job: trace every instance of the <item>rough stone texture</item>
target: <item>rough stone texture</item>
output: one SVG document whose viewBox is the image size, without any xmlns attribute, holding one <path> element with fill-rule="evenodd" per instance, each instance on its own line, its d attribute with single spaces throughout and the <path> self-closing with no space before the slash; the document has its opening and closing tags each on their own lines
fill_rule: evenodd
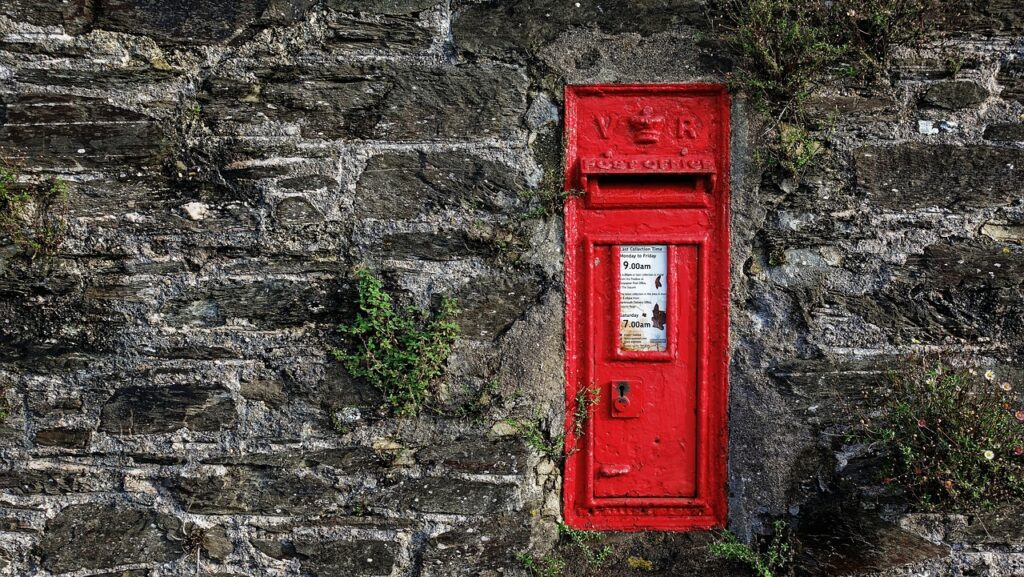
<svg viewBox="0 0 1024 577">
<path fill-rule="evenodd" d="M 131 387 L 119 389 L 101 410 L 101 420 L 98 430 L 116 434 L 147 434 L 171 432 L 183 427 L 197 431 L 212 431 L 231 426 L 236 418 L 234 405 L 226 391 L 210 388 L 173 385 L 159 388 Z"/>
<path fill-rule="evenodd" d="M 383 541 L 356 539 L 318 541 L 300 537 L 289 541 L 258 541 L 253 543 L 259 551 L 268 556 L 280 559 L 297 559 L 303 572 L 316 577 L 329 577 L 333 575 L 373 576 L 390 575 L 396 560 L 397 548 L 395 544 Z"/>
<path fill-rule="evenodd" d="M 60 511 L 57 516 L 46 522 L 46 530 L 37 547 L 37 553 L 48 571 L 60 573 L 85 569 L 99 569 L 132 563 L 169 561 L 181 555 L 181 548 L 167 537 L 166 519 L 162 519 L 158 514 L 143 508 L 131 508 L 91 504 L 71 505 Z"/>
<path fill-rule="evenodd" d="M 997 79 L 1002 88 L 1001 97 L 1006 100 L 1011 101 L 1024 102 L 1024 57 L 1019 54 L 1013 54 L 1001 63 Z"/>
<path fill-rule="evenodd" d="M 955 110 L 977 105 L 985 101 L 989 94 L 986 89 L 975 82 L 954 80 L 936 83 L 928 88 L 923 97 L 923 101 L 928 105 L 946 109 Z"/>
<path fill-rule="evenodd" d="M 532 421 L 551 439 L 564 432 L 562 226 L 560 215 L 538 218 L 536 190 L 561 180 L 562 89 L 569 82 L 723 82 L 734 58 L 705 26 L 703 1 L 405 0 L 8 0 L 0 2 L 0 162 L 19 167 L 24 179 L 59 177 L 71 183 L 68 238 L 54 256 L 32 262 L 0 238 L 0 388 L 11 413 L 0 426 L 0 576 L 364 575 L 526 577 L 519 553 L 542 555 L 557 544 L 561 482 L 558 463 L 534 451 L 506 420 Z M 913 353 L 969 354 L 1015 380 L 1024 365 L 1024 223 L 1021 107 L 1024 102 L 1024 8 L 1017 0 L 958 1 L 941 46 L 898 52 L 892 72 L 870 87 L 822 87 L 806 101 L 810 126 L 827 151 L 800 180 L 763 175 L 753 158 L 763 126 L 741 95 L 733 103 L 729 527 L 746 541 L 766 534 L 774 519 L 787 519 L 808 544 L 807 574 L 1010 576 L 1024 573 L 1020 519 L 904 516 L 890 503 L 871 501 L 870 464 L 843 440 L 851 425 L 874 406 L 887 374 Z M 374 269 L 400 301 L 428 308 L 444 293 L 459 300 L 462 332 L 427 414 L 415 419 L 387 417 L 379 391 L 350 377 L 328 352 L 340 343 L 334 327 L 355 313 L 354 266 Z M 629 558 L 650 562 L 650 574 L 735 577 L 743 568 L 706 557 L 709 534 L 605 534 L 611 554 L 600 566 L 564 538 L 557 548 L 575 575 L 639 575 Z M 863 489 L 869 497 L 854 509 L 864 522 L 832 522 L 845 514 L 821 505 Z M 939 133 L 921 134 L 917 121 L 931 121 Z M 950 53 L 964 59 L 959 72 L 949 70 Z"/>
<path fill-rule="evenodd" d="M 579 2 L 562 2 L 555 0 L 529 0 L 525 1 L 500 0 L 480 3 L 463 2 L 457 9 L 452 28 L 456 45 L 461 49 L 478 56 L 502 59 L 523 59 L 551 42 L 568 28 L 596 28 L 609 33 L 637 33 L 646 35 L 675 29 L 681 25 L 697 22 L 703 18 L 701 3 L 693 0 L 661 0 L 639 3 L 617 0 L 606 2 L 583 0 Z"/>
<path fill-rule="evenodd" d="M 1024 142 L 1024 124 L 1016 123 L 996 123 L 986 127 L 983 135 L 986 140 L 1012 142 Z"/>
<path fill-rule="evenodd" d="M 1014 190 L 1024 183 L 1024 153 L 1012 148 L 977 146 L 932 145 L 916 143 L 881 146 L 871 145 L 855 150 L 857 188 L 879 207 L 888 209 L 988 207 L 1008 205 L 1018 200 Z"/>
</svg>

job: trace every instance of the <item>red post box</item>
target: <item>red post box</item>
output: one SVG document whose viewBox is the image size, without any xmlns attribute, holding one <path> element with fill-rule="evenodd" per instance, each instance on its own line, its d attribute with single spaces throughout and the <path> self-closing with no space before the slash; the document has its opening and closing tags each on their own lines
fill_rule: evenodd
<svg viewBox="0 0 1024 577">
<path fill-rule="evenodd" d="M 729 272 L 729 99 L 722 85 L 605 85 L 571 86 L 566 89 L 566 190 L 574 191 L 565 207 L 565 226 L 567 454 L 564 491 L 565 522 L 576 528 L 615 530 L 690 530 L 724 526 L 726 513 L 727 391 Z"/>
</svg>

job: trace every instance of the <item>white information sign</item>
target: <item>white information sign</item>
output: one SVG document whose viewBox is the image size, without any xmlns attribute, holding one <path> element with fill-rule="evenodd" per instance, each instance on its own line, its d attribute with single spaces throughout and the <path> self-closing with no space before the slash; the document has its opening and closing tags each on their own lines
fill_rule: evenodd
<svg viewBox="0 0 1024 577">
<path fill-rule="evenodd" d="M 667 245 L 624 245 L 620 247 L 619 272 L 620 317 L 619 321 L 620 351 L 651 351 L 662 352 L 667 350 Z"/>
</svg>

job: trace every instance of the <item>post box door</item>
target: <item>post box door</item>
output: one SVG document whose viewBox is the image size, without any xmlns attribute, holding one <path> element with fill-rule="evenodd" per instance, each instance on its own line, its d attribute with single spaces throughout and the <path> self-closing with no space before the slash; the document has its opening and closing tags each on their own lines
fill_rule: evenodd
<svg viewBox="0 0 1024 577">
<path fill-rule="evenodd" d="M 697 290 L 696 247 L 692 245 L 604 245 L 593 246 L 593 328 L 589 345 L 593 382 L 599 384 L 602 403 L 593 416 L 592 476 L 594 497 L 695 497 L 697 476 L 696 397 Z"/>
<path fill-rule="evenodd" d="M 715 85 L 591 85 L 566 88 L 566 190 L 578 191 L 566 203 L 566 448 L 564 516 L 570 526 L 589 529 L 642 530 L 690 530 L 724 526 L 726 510 L 726 423 L 729 273 L 728 228 L 728 97 L 723 87 Z"/>
</svg>

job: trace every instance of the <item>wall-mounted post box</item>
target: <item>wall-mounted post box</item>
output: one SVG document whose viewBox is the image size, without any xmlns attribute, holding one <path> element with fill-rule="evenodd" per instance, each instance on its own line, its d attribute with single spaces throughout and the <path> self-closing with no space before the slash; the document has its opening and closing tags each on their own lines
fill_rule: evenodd
<svg viewBox="0 0 1024 577">
<path fill-rule="evenodd" d="M 591 85 L 566 88 L 566 190 L 575 191 L 566 204 L 565 219 L 567 454 L 564 491 L 564 514 L 567 524 L 579 528 L 613 530 L 688 530 L 724 526 L 726 511 L 727 391 L 729 269 L 729 99 L 724 87 L 713 85 Z"/>
</svg>

